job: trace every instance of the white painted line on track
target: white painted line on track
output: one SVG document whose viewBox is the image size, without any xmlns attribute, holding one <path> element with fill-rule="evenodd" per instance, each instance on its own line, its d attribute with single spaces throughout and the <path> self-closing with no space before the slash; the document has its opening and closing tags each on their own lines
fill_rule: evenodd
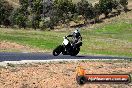
<svg viewBox="0 0 132 88">
<path fill-rule="evenodd" d="M 50 60 L 28 60 L 14 61 L 6 61 L 0 62 L 0 66 L 7 66 L 7 64 L 19 64 L 32 63 L 42 63 L 55 62 L 61 62 L 66 61 L 70 62 L 70 61 L 74 62 L 86 60 L 86 61 L 97 60 L 112 60 L 110 59 L 54 59 Z M 114 60 L 120 60 L 118 59 L 111 59 Z"/>
</svg>

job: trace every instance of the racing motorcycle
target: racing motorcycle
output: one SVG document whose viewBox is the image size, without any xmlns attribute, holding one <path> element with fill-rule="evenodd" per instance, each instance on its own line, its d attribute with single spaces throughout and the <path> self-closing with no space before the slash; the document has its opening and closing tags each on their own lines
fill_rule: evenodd
<svg viewBox="0 0 132 88">
<path fill-rule="evenodd" d="M 79 53 L 80 49 L 80 48 L 82 45 L 82 41 L 75 44 L 73 44 L 73 42 L 68 39 L 69 38 L 65 36 L 64 38 L 63 36 L 64 39 L 62 44 L 56 47 L 53 51 L 53 55 L 56 56 L 57 56 L 62 53 L 64 55 L 68 55 L 75 56 Z"/>
</svg>

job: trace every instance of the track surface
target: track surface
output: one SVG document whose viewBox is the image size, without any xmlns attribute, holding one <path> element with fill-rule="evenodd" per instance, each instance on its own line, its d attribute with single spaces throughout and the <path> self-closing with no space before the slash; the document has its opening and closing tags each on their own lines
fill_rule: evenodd
<svg viewBox="0 0 132 88">
<path fill-rule="evenodd" d="M 132 58 L 123 57 L 119 57 L 105 56 L 85 56 L 87 55 L 81 56 L 82 55 L 74 56 L 64 55 L 54 56 L 50 54 L 40 53 L 0 53 L 0 62 L 5 61 L 14 61 L 29 60 L 46 60 L 61 59 L 132 59 Z"/>
</svg>

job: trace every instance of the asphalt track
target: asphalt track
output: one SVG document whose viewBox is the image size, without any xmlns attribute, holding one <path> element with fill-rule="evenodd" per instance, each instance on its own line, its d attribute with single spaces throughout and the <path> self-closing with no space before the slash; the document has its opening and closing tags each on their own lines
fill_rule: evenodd
<svg viewBox="0 0 132 88">
<path fill-rule="evenodd" d="M 86 60 L 93 59 L 132 59 L 132 58 L 123 57 L 119 57 L 105 56 L 95 56 L 83 55 L 85 56 L 81 55 L 75 56 L 65 55 L 53 56 L 52 54 L 40 53 L 7 53 L 1 52 L 0 55 L 0 62 L 7 61 L 15 61 L 30 60 L 47 60 L 62 59 L 80 59 L 84 60 L 85 58 Z"/>
</svg>

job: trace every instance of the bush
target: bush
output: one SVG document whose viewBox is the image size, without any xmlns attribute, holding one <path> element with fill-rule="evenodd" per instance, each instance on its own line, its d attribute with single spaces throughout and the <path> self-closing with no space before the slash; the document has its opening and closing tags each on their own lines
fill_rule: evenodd
<svg viewBox="0 0 132 88">
<path fill-rule="evenodd" d="M 39 29 L 39 26 L 41 19 L 40 15 L 36 14 L 33 14 L 32 19 L 32 28 L 36 30 L 38 27 Z"/>
<path fill-rule="evenodd" d="M 99 0 L 99 4 L 100 8 L 99 6 L 101 13 L 102 13 L 106 16 L 104 17 L 108 17 L 108 14 L 112 12 L 112 7 L 113 9 L 112 5 L 113 6 L 112 0 Z"/>
<path fill-rule="evenodd" d="M 128 2 L 128 0 L 120 0 L 119 2 L 123 7 L 125 12 L 129 11 L 128 10 L 128 6 L 127 8 Z"/>
<path fill-rule="evenodd" d="M 27 10 L 28 6 L 29 6 L 29 2 L 28 1 L 30 1 L 30 0 L 19 0 L 19 2 L 21 6 L 22 7 L 24 8 L 24 10 Z M 32 1 L 32 0 L 31 1 Z"/>
<path fill-rule="evenodd" d="M 23 13 L 23 9 L 19 8 L 15 9 L 14 10 L 10 16 L 10 19 L 12 23 L 12 25 L 18 25 L 19 28 L 26 28 L 26 21 L 28 20 L 26 15 Z"/>
<path fill-rule="evenodd" d="M 4 26 L 5 21 L 9 20 L 8 21 L 10 20 L 8 19 L 13 9 L 12 5 L 10 5 L 7 1 L 3 0 L 0 0 L 0 25 L 3 24 Z M 7 25 L 6 24 L 6 26 L 7 26 Z"/>
<path fill-rule="evenodd" d="M 89 1 L 84 0 L 80 0 L 82 1 L 78 2 L 76 7 L 77 9 L 78 14 L 83 16 L 87 22 L 87 19 L 91 20 L 91 19 L 95 18 L 94 9 L 94 7 L 92 6 L 93 5 L 88 2 Z"/>
<path fill-rule="evenodd" d="M 101 14 L 100 6 L 99 3 L 97 3 L 94 5 L 94 9 L 95 21 L 99 22 L 97 21 L 99 21 L 99 17 Z"/>
<path fill-rule="evenodd" d="M 72 0 L 55 0 L 54 3 L 54 9 L 56 9 L 56 13 L 55 16 L 56 14 L 55 18 L 56 18 L 60 18 L 58 19 L 64 23 L 66 23 L 66 21 L 64 20 L 69 19 L 73 16 L 70 16 L 76 12 L 75 8 L 75 4 L 73 4 Z M 52 18 L 54 18 L 53 16 Z M 59 17 L 57 17 L 57 16 L 58 16 Z"/>
<path fill-rule="evenodd" d="M 96 3 L 94 6 L 86 0 L 82 0 L 80 1 L 76 4 L 73 3 L 72 0 L 19 0 L 20 4 L 20 7 L 16 9 L 13 10 L 13 8 L 8 2 L 4 0 L 0 0 L 0 25 L 3 24 L 6 26 L 10 25 L 11 22 L 13 26 L 14 25 L 18 25 L 20 28 L 31 27 L 34 29 L 41 28 L 42 30 L 46 28 L 48 28 L 53 29 L 57 24 L 61 22 L 61 23 L 66 24 L 73 20 L 78 18 L 80 14 L 85 20 L 86 23 L 89 20 L 96 19 L 94 20 L 99 21 L 99 17 L 102 13 L 103 14 L 106 16 L 104 17 L 108 17 L 109 13 L 111 13 L 113 9 L 117 10 L 120 15 L 121 9 L 122 6 L 123 8 L 123 9 L 126 13 L 128 10 L 127 6 L 128 4 L 128 0 L 99 0 L 99 3 Z M 46 19 L 48 18 L 49 20 Z"/>
<path fill-rule="evenodd" d="M 119 2 L 120 1 L 114 0 L 112 2 L 112 8 L 116 10 L 117 10 L 118 14 L 122 13 L 121 12 L 122 7 L 121 6 Z"/>
</svg>

